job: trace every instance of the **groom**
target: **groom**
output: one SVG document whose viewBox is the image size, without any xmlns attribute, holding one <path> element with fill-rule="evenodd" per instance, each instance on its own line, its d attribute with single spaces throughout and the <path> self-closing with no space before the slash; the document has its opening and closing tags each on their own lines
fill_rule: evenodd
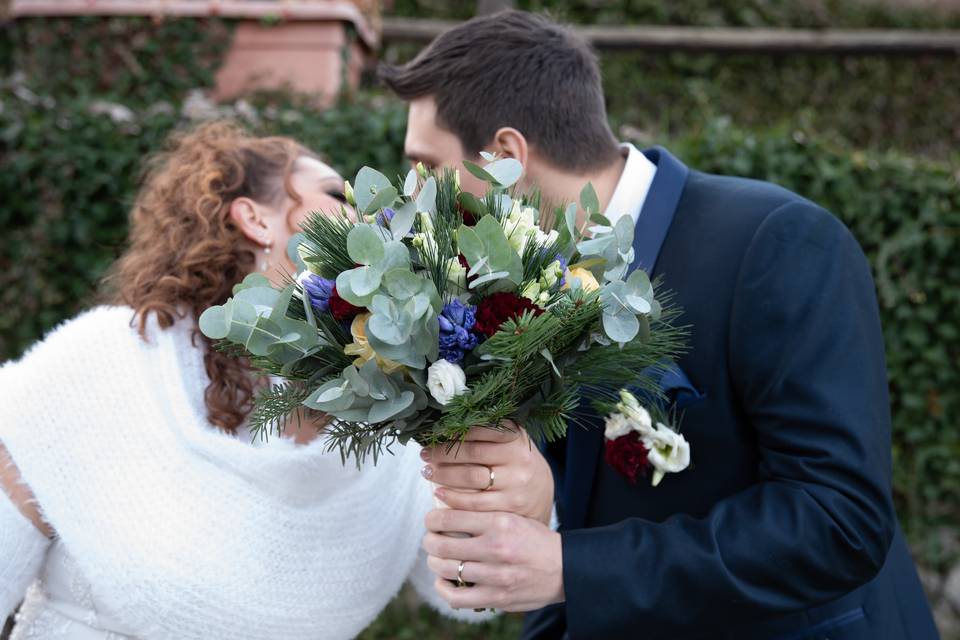
<svg viewBox="0 0 960 640">
<path fill-rule="evenodd" d="M 525 167 L 525 183 L 539 187 L 548 202 L 574 202 L 586 181 L 593 184 L 610 220 L 629 215 L 636 224 L 635 254 L 640 267 L 662 280 L 684 312 L 678 323 L 693 327 L 688 351 L 661 386 L 683 417 L 680 427 L 692 450 L 692 468 L 669 476 L 655 489 L 648 480 L 632 484 L 603 460 L 604 425 L 598 417 L 590 429 L 571 428 L 567 440 L 544 449 L 556 482 L 559 531 L 517 515 L 485 493 L 445 492 L 450 509 L 431 512 L 426 521 L 430 531 L 467 531 L 475 537 L 460 540 L 429 532 L 424 541 L 439 588 L 452 606 L 527 611 L 526 638 L 932 639 L 938 637 L 891 501 L 890 423 L 882 336 L 871 273 L 857 242 L 831 214 L 811 202 L 769 183 L 697 173 L 660 146 L 644 151 L 617 142 L 608 127 L 598 65 L 588 46 L 565 28 L 530 13 L 506 12 L 470 21 L 441 35 L 410 63 L 381 71 L 386 85 L 410 104 L 406 149 L 409 159 L 434 167 L 458 167 L 484 150 L 519 159 Z M 486 465 L 495 459 L 489 446 L 476 446 L 449 463 Z M 466 172 L 461 172 L 464 189 L 483 191 Z M 456 589 L 447 582 L 459 575 L 472 587 Z M 426 452 L 436 463 L 444 452 Z"/>
</svg>

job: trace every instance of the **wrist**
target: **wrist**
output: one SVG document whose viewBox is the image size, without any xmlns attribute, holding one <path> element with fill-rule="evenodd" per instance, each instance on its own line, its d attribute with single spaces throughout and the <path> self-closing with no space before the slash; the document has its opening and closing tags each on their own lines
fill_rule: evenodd
<svg viewBox="0 0 960 640">
<path fill-rule="evenodd" d="M 563 563 L 562 540 L 561 533 L 554 531 L 550 531 L 551 543 L 550 545 L 553 562 L 552 573 L 552 599 L 546 604 L 556 604 L 566 601 L 563 577 Z"/>
</svg>

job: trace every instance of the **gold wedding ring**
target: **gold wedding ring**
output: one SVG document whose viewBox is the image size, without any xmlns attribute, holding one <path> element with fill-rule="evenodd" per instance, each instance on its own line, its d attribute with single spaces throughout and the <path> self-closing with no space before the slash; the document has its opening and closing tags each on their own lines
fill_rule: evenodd
<svg viewBox="0 0 960 640">
<path fill-rule="evenodd" d="M 489 473 L 489 480 L 488 485 L 481 491 L 486 491 L 490 490 L 494 487 L 495 479 L 495 473 L 493 468 L 485 465 Z"/>
<path fill-rule="evenodd" d="M 456 586 L 459 588 L 467 587 L 469 585 L 463 580 L 462 573 L 465 565 L 465 561 L 460 561 L 458 566 Z"/>
</svg>

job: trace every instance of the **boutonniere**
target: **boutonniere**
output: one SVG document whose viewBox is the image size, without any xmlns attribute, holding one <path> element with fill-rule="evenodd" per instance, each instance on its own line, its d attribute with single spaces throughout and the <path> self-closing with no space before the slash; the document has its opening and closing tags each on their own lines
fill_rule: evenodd
<svg viewBox="0 0 960 640">
<path fill-rule="evenodd" d="M 634 485 L 639 477 L 652 468 L 652 485 L 657 487 L 666 473 L 676 473 L 688 468 L 690 461 L 690 446 L 680 433 L 657 421 L 655 427 L 649 412 L 641 406 L 636 397 L 625 390 L 620 390 L 621 401 L 616 405 L 616 412 L 609 414 L 605 420 L 605 461 Z"/>
</svg>

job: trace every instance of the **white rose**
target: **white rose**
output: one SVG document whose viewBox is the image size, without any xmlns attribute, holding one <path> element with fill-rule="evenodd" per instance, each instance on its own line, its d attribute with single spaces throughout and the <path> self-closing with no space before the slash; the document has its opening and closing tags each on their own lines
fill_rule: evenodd
<svg viewBox="0 0 960 640">
<path fill-rule="evenodd" d="M 452 398 L 461 394 L 467 390 L 465 374 L 461 367 L 444 359 L 439 359 L 428 368 L 428 375 L 427 386 L 433 398 L 443 405 L 448 404 Z"/>
<path fill-rule="evenodd" d="M 614 440 L 633 431 L 633 423 L 627 417 L 620 413 L 615 413 L 608 416 L 605 420 L 605 438 L 608 440 Z"/>
<path fill-rule="evenodd" d="M 684 470 L 689 466 L 690 458 L 690 448 L 689 444 L 682 435 L 672 430 L 662 423 L 658 423 L 656 430 L 642 437 L 643 444 L 648 448 L 648 460 L 655 470 L 653 477 L 653 486 L 657 486 L 662 479 L 665 473 L 676 473 Z"/>
</svg>

